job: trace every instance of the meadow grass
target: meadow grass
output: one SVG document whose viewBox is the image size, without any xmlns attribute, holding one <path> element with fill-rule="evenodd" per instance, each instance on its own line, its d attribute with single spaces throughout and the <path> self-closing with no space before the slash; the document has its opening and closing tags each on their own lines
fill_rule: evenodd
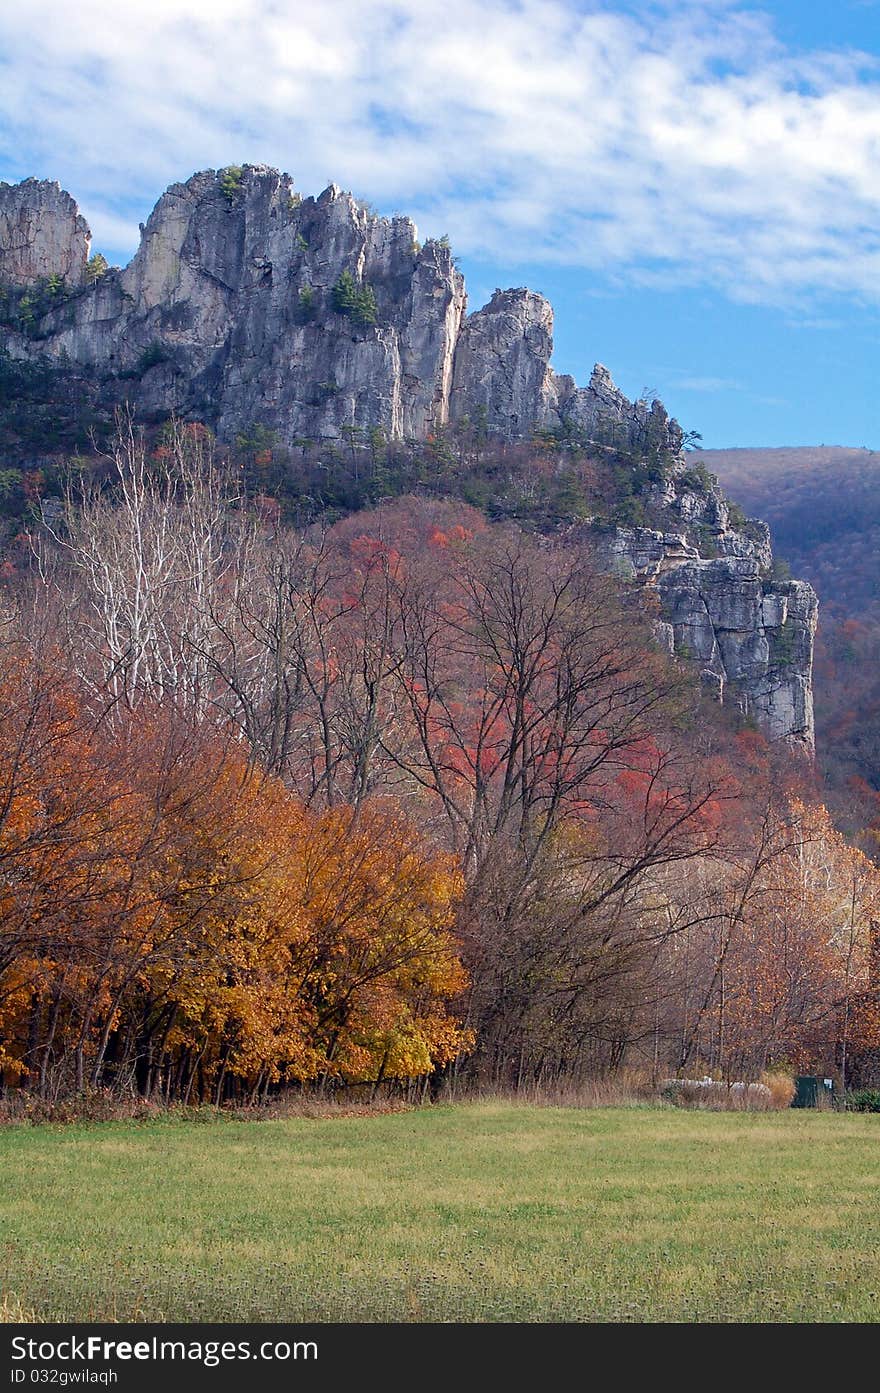
<svg viewBox="0 0 880 1393">
<path fill-rule="evenodd" d="M 0 1309 L 33 1312 L 39 1320 L 517 1321 L 865 1321 L 880 1318 L 880 1117 L 868 1115 L 715 1113 L 653 1108 L 578 1110 L 484 1102 L 369 1117 L 210 1122 L 159 1120 L 64 1126 L 8 1126 L 0 1132 Z"/>
</svg>

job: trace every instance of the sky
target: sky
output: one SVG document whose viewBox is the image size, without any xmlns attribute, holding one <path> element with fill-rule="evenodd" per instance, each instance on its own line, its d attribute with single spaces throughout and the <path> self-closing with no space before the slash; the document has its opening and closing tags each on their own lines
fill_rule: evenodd
<svg viewBox="0 0 880 1393">
<path fill-rule="evenodd" d="M 599 360 L 629 396 L 659 396 L 687 430 L 700 432 L 707 447 L 837 444 L 880 449 L 880 0 L 362 0 L 29 0 L 0 7 L 0 179 L 55 178 L 75 196 L 93 231 L 93 247 L 123 265 L 137 247 L 138 228 L 166 186 L 205 168 L 262 162 L 288 171 L 305 196 L 335 181 L 386 214 L 404 212 L 416 219 L 421 237 L 448 235 L 467 278 L 470 308 L 478 308 L 497 286 L 529 285 L 555 306 L 555 368 L 585 382 Z"/>
</svg>

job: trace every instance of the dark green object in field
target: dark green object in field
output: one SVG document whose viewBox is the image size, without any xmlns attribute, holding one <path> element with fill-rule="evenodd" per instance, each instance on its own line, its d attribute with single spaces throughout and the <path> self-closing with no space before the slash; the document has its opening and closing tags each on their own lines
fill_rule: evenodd
<svg viewBox="0 0 880 1393">
<path fill-rule="evenodd" d="M 817 1076 L 804 1076 L 796 1076 L 795 1082 L 796 1092 L 791 1104 L 792 1108 L 817 1108 L 820 1104 L 820 1099 L 824 1093 L 831 1097 L 833 1093 L 833 1080 Z"/>
</svg>

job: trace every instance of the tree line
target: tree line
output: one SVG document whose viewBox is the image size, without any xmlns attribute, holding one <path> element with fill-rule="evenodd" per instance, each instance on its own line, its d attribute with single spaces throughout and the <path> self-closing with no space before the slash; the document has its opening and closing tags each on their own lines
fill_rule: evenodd
<svg viewBox="0 0 880 1393">
<path fill-rule="evenodd" d="M 331 526 L 285 527 L 275 501 L 246 492 L 203 426 L 175 424 L 154 449 L 123 420 L 102 482 L 71 483 L 64 505 L 27 535 L 29 563 L 4 580 L 0 665 L 0 1065 L 5 1085 L 55 1098 L 93 1086 L 180 1101 L 264 1098 L 286 1085 L 318 1089 L 543 1084 L 632 1065 L 662 1073 L 699 1067 L 752 1078 L 771 1063 L 838 1068 L 857 1081 L 878 1044 L 875 922 L 880 881 L 872 863 L 840 839 L 797 764 L 711 706 L 652 640 L 650 605 L 605 575 L 582 541 L 529 535 L 458 502 L 410 498 L 385 503 Z"/>
</svg>

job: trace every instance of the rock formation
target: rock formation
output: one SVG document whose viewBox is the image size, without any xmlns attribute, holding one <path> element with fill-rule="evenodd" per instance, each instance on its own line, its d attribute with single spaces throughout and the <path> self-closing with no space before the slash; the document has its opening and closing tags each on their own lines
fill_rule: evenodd
<svg viewBox="0 0 880 1393">
<path fill-rule="evenodd" d="M 665 500 L 670 529 L 663 532 L 646 528 L 617 528 L 604 543 L 608 563 L 617 573 L 656 591 L 661 617 L 654 626 L 658 640 L 672 654 L 695 662 L 702 680 L 719 701 L 732 700 L 764 729 L 770 739 L 784 739 L 811 756 L 814 744 L 812 657 L 818 610 L 816 594 L 807 582 L 773 580 L 767 526 L 750 519 L 742 530 L 730 526 L 726 504 L 714 484 L 699 492 L 685 486 L 686 472 L 681 470 L 670 480 L 672 496 Z M 713 554 L 703 557 L 687 536 L 695 514 L 712 517 L 703 549 Z"/>
<path fill-rule="evenodd" d="M 553 311 L 546 299 L 527 288 L 497 290 L 485 307 L 467 316 L 464 282 L 445 239 L 418 244 L 415 225 L 406 217 L 383 219 L 333 184 L 317 198 L 301 198 L 287 175 L 258 165 L 204 172 L 168 189 L 149 216 L 133 261 L 95 279 L 86 273 L 90 234 L 72 199 L 56 185 L 30 180 L 16 186 L 0 184 L 0 290 L 53 282 L 52 298 L 40 303 L 39 320 L 0 327 L 0 348 L 18 358 L 42 357 L 126 380 L 126 393 L 140 410 L 197 415 L 228 441 L 260 424 L 285 442 L 381 432 L 389 440 L 419 439 L 467 421 L 506 438 L 530 437 L 535 430 L 568 434 L 631 457 L 663 456 L 669 466 L 654 490 L 652 513 L 664 529 L 619 528 L 605 541 L 609 566 L 656 589 L 662 612 L 657 634 L 672 652 L 692 657 L 720 700 L 733 696 L 773 737 L 812 747 L 811 659 L 817 600 L 809 586 L 798 582 L 771 585 L 768 530 L 756 522 L 731 526 L 726 503 L 713 483 L 689 484 L 681 430 L 658 401 L 629 403 L 600 364 L 585 388 L 552 370 Z"/>
<path fill-rule="evenodd" d="M 0 185 L 0 234 L 4 248 L 0 280 L 18 285 L 56 274 L 75 292 L 47 311 L 37 329 L 40 353 L 131 375 L 139 406 L 199 413 L 228 440 L 258 421 L 287 441 L 379 429 L 390 439 L 421 438 L 449 423 L 473 418 L 507 438 L 528 434 L 535 428 L 589 430 L 598 424 L 638 434 L 651 413 L 630 405 L 599 368 L 585 390 L 550 369 L 554 313 L 544 297 L 525 289 L 498 291 L 485 308 L 466 318 L 465 286 L 446 241 L 417 242 L 415 225 L 407 218 L 382 219 L 333 184 L 316 199 L 299 197 L 287 175 L 259 166 L 240 169 L 204 172 L 166 190 L 143 229 L 140 246 L 130 264 L 83 288 L 89 233 L 72 200 L 54 184 Z M 372 314 L 340 310 L 334 291 L 346 273 L 372 297 Z M 653 405 L 654 423 L 675 448 L 680 437 L 658 402 Z M 34 348 L 21 340 L 9 349 L 24 355 Z"/>
<path fill-rule="evenodd" d="M 59 277 L 73 290 L 85 282 L 91 234 L 72 197 L 56 183 L 29 179 L 17 185 L 0 183 L 0 283 L 13 286 L 27 286 L 53 276 Z"/>
</svg>

